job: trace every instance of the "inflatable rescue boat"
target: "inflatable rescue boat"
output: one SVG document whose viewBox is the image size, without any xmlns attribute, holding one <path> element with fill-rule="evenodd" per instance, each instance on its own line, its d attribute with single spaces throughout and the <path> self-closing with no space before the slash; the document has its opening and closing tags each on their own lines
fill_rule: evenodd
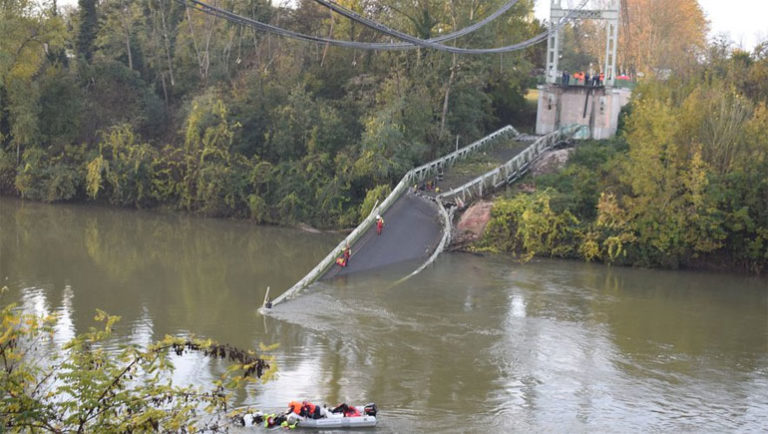
<svg viewBox="0 0 768 434">
<path fill-rule="evenodd" d="M 378 410 L 373 402 L 364 406 L 343 406 L 346 408 L 325 409 L 321 412 L 322 416 L 318 418 L 306 417 L 295 414 L 290 414 L 287 419 L 289 424 L 294 424 L 298 427 L 312 429 L 356 428 L 375 427 L 377 423 L 376 415 Z"/>
</svg>

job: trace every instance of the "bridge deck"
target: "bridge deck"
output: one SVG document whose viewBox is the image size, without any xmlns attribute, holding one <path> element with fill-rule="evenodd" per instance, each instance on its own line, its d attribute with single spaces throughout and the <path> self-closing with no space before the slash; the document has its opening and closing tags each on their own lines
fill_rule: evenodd
<svg viewBox="0 0 768 434">
<path fill-rule="evenodd" d="M 491 170 L 508 161 L 524 150 L 529 144 L 511 139 L 494 145 L 486 151 L 458 163 L 445 172 L 442 180 L 436 182 L 436 186 L 443 192 L 458 187 L 475 178 Z M 433 197 L 438 193 L 433 190 L 425 193 Z"/>
<path fill-rule="evenodd" d="M 322 279 L 335 277 L 363 271 L 420 258 L 426 258 L 434 251 L 442 236 L 442 228 L 438 211 L 434 203 L 418 195 L 408 192 L 399 198 L 382 216 L 385 222 L 384 229 L 381 235 L 377 235 L 375 226 L 371 227 L 351 248 L 352 255 L 347 266 L 343 268 L 336 264 L 324 274 Z"/>
<path fill-rule="evenodd" d="M 346 268 L 335 265 L 324 274 L 321 279 L 326 279 L 382 267 L 400 262 L 429 257 L 439 243 L 442 233 L 439 214 L 434 203 L 419 195 L 410 192 L 400 197 L 383 216 L 385 223 L 384 231 L 381 236 L 377 236 L 375 227 L 370 228 L 351 248 L 352 255 Z M 527 145 L 514 140 L 504 140 L 479 155 L 458 163 L 444 173 L 444 178 L 436 184 L 444 191 L 459 186 L 507 161 L 525 149 Z M 422 192 L 433 197 L 437 194 L 433 190 Z"/>
<path fill-rule="evenodd" d="M 274 299 L 273 306 L 296 295 L 318 279 L 327 279 L 400 263 L 418 262 L 424 259 L 406 278 L 423 269 L 441 252 L 450 236 L 450 214 L 445 208 L 444 203 L 450 203 L 460 193 L 463 200 L 466 194 L 482 196 L 484 191 L 497 187 L 503 172 L 502 183 L 523 172 L 532 159 L 545 149 L 559 132 L 540 139 L 525 149 L 520 141 L 510 140 L 510 136 L 524 140 L 520 133 L 511 126 L 506 126 L 465 147 L 409 171 L 396 186 L 393 191 L 377 208 L 384 211 L 385 225 L 383 235 L 377 236 L 373 216 L 369 216 L 312 270 L 292 287 Z M 435 189 L 416 193 L 412 188 L 414 183 L 420 184 L 431 179 L 430 183 L 441 173 L 443 178 L 438 185 L 442 190 L 438 195 Z M 333 262 L 342 255 L 343 242 L 351 242 L 352 255 L 346 267 L 341 267 Z M 514 160 L 501 167 L 500 163 L 514 156 Z M 470 184 L 464 180 L 475 180 Z M 490 186 L 484 186 L 490 180 Z"/>
</svg>

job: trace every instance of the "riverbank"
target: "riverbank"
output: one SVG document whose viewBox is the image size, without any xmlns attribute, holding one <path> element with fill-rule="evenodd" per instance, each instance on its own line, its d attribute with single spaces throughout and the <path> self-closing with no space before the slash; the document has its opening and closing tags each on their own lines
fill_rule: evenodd
<svg viewBox="0 0 768 434">
<path fill-rule="evenodd" d="M 571 151 L 557 151 L 542 159 L 528 176 L 489 202 L 479 202 L 468 208 L 457 221 L 452 249 L 473 252 L 482 251 L 511 253 L 524 262 L 538 255 L 612 264 L 651 268 L 726 271 L 761 274 L 768 268 L 768 202 L 736 203 L 720 200 L 723 195 L 733 198 L 750 192 L 757 197 L 768 197 L 768 185 L 764 180 L 754 179 L 754 183 L 727 183 L 736 174 L 728 174 L 724 179 L 706 170 L 704 164 L 694 167 L 698 174 L 682 173 L 673 190 L 638 190 L 636 176 L 646 176 L 652 182 L 671 181 L 656 178 L 643 165 L 632 165 L 637 157 L 624 137 L 612 141 L 586 142 Z M 736 224 L 736 218 L 751 224 Z M 634 169 L 646 174 L 626 172 Z"/>
</svg>

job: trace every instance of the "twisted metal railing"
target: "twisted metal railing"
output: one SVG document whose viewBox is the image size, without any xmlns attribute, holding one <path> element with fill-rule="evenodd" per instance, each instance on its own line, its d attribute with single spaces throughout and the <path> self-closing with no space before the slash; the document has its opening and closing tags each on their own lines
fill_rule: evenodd
<svg viewBox="0 0 768 434">
<path fill-rule="evenodd" d="M 574 138 L 585 126 L 572 125 L 563 128 L 548 135 L 539 138 L 522 152 L 506 163 L 491 171 L 463 185 L 435 197 L 441 216 L 444 221 L 444 235 L 437 247 L 428 260 L 412 273 L 396 282 L 398 284 L 417 274 L 434 262 L 451 240 L 452 224 L 453 216 L 456 206 L 450 206 L 446 208 L 445 203 L 451 203 L 460 193 L 465 200 L 476 196 L 471 195 L 474 187 L 478 197 L 506 183 L 512 183 L 525 174 L 531 163 L 537 159 L 545 152 L 553 148 L 565 138 Z M 499 174 L 510 174 L 510 166 L 519 168 L 511 172 L 511 175 L 500 181 Z M 489 180 L 493 180 L 488 187 L 485 183 Z M 521 141 L 522 135 L 518 135 L 516 139 Z"/>
<path fill-rule="evenodd" d="M 481 197 L 492 190 L 513 182 L 522 177 L 527 171 L 532 163 L 536 160 L 545 152 L 549 151 L 564 139 L 576 136 L 586 126 L 576 125 L 569 125 L 547 135 L 541 137 L 523 151 L 507 162 L 496 168 L 460 186 L 440 194 L 436 197 L 439 202 L 461 202 L 466 203 L 476 197 Z"/>
<path fill-rule="evenodd" d="M 496 142 L 500 139 L 509 138 L 518 138 L 521 134 L 513 127 L 508 125 L 473 143 L 430 162 L 411 170 L 404 178 L 411 176 L 410 181 L 415 182 L 420 182 L 436 174 L 439 170 L 447 168 L 471 154 Z"/>
<path fill-rule="evenodd" d="M 405 174 L 401 180 L 384 201 L 374 208 L 371 212 L 361 223 L 306 275 L 290 288 L 271 302 L 272 307 L 295 296 L 300 291 L 306 288 L 322 276 L 334 264 L 338 255 L 346 245 L 352 245 L 374 224 L 376 215 L 383 214 L 411 185 L 420 183 L 477 151 L 504 138 L 516 138 L 521 134 L 514 128 L 508 125 L 473 143 L 430 162 L 411 170 Z M 418 272 L 434 259 L 445 246 L 450 239 L 451 219 L 442 204 L 438 200 L 438 207 L 444 224 L 444 235 L 435 252 L 425 265 L 419 268 Z M 264 312 L 263 307 L 260 312 Z"/>
</svg>

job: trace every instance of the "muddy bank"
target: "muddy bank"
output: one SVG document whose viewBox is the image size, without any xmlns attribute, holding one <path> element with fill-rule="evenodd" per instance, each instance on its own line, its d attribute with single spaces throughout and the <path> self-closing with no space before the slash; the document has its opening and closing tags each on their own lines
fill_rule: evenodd
<svg viewBox="0 0 768 434">
<path fill-rule="evenodd" d="M 454 233 L 449 250 L 463 250 L 481 238 L 490 218 L 493 205 L 492 201 L 483 200 L 473 204 L 462 213 L 454 229 Z"/>
<path fill-rule="evenodd" d="M 449 250 L 457 251 L 466 249 L 481 238 L 491 217 L 491 210 L 493 206 L 493 197 L 488 200 L 482 200 L 474 203 L 461 214 L 454 228 L 454 235 Z M 530 173 L 533 177 L 558 171 L 564 167 L 574 149 L 569 147 L 568 149 L 553 150 L 544 154 L 532 164 Z M 523 192 L 535 192 L 535 186 L 527 184 L 518 184 Z"/>
</svg>

